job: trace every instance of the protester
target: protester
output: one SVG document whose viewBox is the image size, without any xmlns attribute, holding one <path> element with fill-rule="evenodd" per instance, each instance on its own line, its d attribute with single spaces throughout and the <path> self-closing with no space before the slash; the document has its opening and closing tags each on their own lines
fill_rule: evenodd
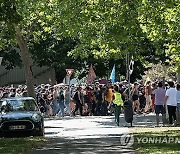
<svg viewBox="0 0 180 154">
<path fill-rule="evenodd" d="M 165 97 L 166 91 L 163 87 L 162 89 L 163 85 L 162 82 L 159 82 L 158 84 L 158 88 L 154 90 L 153 90 L 152 94 L 156 95 L 155 96 L 155 108 L 156 118 L 157 126 L 159 126 L 159 120 L 160 122 L 159 115 L 161 112 L 162 116 L 162 121 L 164 126 L 165 124 L 166 118 L 166 114 L 165 101 Z"/>
<path fill-rule="evenodd" d="M 102 115 L 102 111 L 101 113 L 102 109 L 101 111 L 102 107 L 102 103 L 104 102 L 104 96 L 103 89 L 102 85 L 98 85 L 98 87 L 96 87 L 95 98 L 96 96 L 96 109 L 95 114 L 98 115 Z"/>
<path fill-rule="evenodd" d="M 139 84 L 139 96 L 140 108 L 141 114 L 143 112 L 146 105 L 145 91 L 145 89 L 143 81 L 140 81 Z"/>
<path fill-rule="evenodd" d="M 111 81 L 110 83 L 109 81 L 106 88 L 105 97 L 105 102 L 107 107 L 106 114 L 105 112 L 106 116 L 108 113 L 108 109 L 110 111 L 110 115 L 112 113 L 112 109 L 113 95 L 113 89 Z"/>
<path fill-rule="evenodd" d="M 147 113 L 151 112 L 152 105 L 152 101 L 151 96 L 152 92 L 151 81 L 148 81 L 145 88 L 145 94 L 146 100 L 145 113 Z"/>
<path fill-rule="evenodd" d="M 170 87 L 170 88 L 166 90 L 165 101 L 167 105 L 169 117 L 169 124 L 174 125 L 176 125 L 176 111 L 177 103 L 176 99 L 177 91 L 174 86 L 174 82 L 170 81 L 172 82 L 168 82 L 168 83 Z"/>
<path fill-rule="evenodd" d="M 134 83 L 134 87 L 132 88 L 131 93 L 133 104 L 133 109 L 134 113 L 136 108 L 137 114 L 141 113 L 140 112 L 140 108 L 139 95 L 139 87 L 138 83 Z"/>
<path fill-rule="evenodd" d="M 53 113 L 54 117 L 58 112 L 59 111 L 58 108 L 58 102 L 57 104 L 58 96 L 58 87 L 56 86 L 54 86 L 53 91 L 53 98 L 52 103 Z"/>
<path fill-rule="evenodd" d="M 88 85 L 88 87 L 86 87 L 86 93 L 87 99 L 88 111 L 87 111 L 89 115 L 92 115 L 93 103 L 93 94 L 91 89 Z"/>
<path fill-rule="evenodd" d="M 65 106 L 66 112 L 69 116 L 71 114 L 70 103 L 70 92 L 69 87 L 65 87 L 64 94 Z"/>
<path fill-rule="evenodd" d="M 121 110 L 121 106 L 123 105 L 123 101 L 120 92 L 119 94 L 119 89 L 117 85 L 115 85 L 114 88 L 114 98 L 113 102 L 115 106 L 115 114 L 114 112 L 115 117 L 115 121 L 118 126 L 119 126 L 119 118 Z"/>
<path fill-rule="evenodd" d="M 64 106 L 65 108 L 64 101 L 64 92 L 62 87 L 60 87 L 59 91 L 58 94 L 59 92 L 58 97 L 58 101 L 59 109 L 58 116 L 64 117 Z"/>
<path fill-rule="evenodd" d="M 83 101 L 81 97 L 81 89 L 82 91 L 81 87 L 77 87 L 77 91 L 76 89 L 73 99 L 76 105 L 75 110 L 71 113 L 75 116 L 76 115 L 76 111 L 78 111 L 78 108 L 81 116 L 82 116 L 82 111 Z"/>
</svg>

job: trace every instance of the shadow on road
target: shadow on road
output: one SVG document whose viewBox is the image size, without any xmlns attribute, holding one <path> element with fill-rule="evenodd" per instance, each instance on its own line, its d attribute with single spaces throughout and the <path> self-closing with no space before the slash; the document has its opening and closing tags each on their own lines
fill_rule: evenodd
<svg viewBox="0 0 180 154">
<path fill-rule="evenodd" d="M 35 149 L 37 150 L 30 153 L 37 154 L 92 154 L 115 154 L 122 153 L 127 154 L 125 153 L 131 154 L 129 153 L 134 153 L 134 151 L 132 148 L 128 148 L 120 145 L 120 135 L 118 134 L 109 134 L 106 136 L 100 136 L 96 138 L 93 134 L 92 136 L 90 135 L 86 137 L 88 138 L 82 139 L 74 139 L 58 138 L 50 139 L 50 142 L 44 147 L 40 149 Z"/>
<path fill-rule="evenodd" d="M 132 147 L 127 148 L 121 144 L 120 139 L 123 134 L 130 133 L 128 128 L 130 125 L 125 122 L 123 113 L 120 118 L 120 127 L 116 126 L 114 119 L 114 116 L 98 117 L 78 117 L 72 118 L 51 120 L 47 120 L 47 124 L 46 128 L 50 130 L 46 132 L 46 136 L 48 137 L 49 141 L 45 146 L 30 152 L 29 154 L 68 154 L 87 154 L 85 153 L 92 154 L 101 154 L 135 153 Z M 143 128 L 146 127 L 155 127 L 155 115 L 143 115 L 134 115 L 133 126 L 138 128 L 141 127 Z M 50 136 L 54 134 L 52 133 L 56 134 L 54 136 Z M 52 134 L 49 136 L 47 135 Z"/>
</svg>

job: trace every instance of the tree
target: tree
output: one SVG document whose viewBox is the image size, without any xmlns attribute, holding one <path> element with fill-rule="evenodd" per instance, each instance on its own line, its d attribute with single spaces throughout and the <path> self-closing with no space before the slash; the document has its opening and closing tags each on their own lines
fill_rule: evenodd
<svg viewBox="0 0 180 154">
<path fill-rule="evenodd" d="M 143 0 L 139 9 L 139 19 L 141 27 L 145 33 L 146 33 L 148 38 L 153 42 L 156 48 L 156 53 L 159 54 L 164 54 L 164 53 L 170 58 L 165 62 L 167 62 L 171 65 L 175 65 L 177 70 L 175 71 L 180 70 L 180 51 L 179 53 L 180 47 L 180 41 L 179 32 L 180 24 L 179 20 L 180 16 L 180 1 L 176 0 Z"/>
<path fill-rule="evenodd" d="M 147 66 L 149 68 L 148 71 L 146 71 L 144 76 L 143 77 L 145 80 L 149 78 L 150 80 L 155 81 L 161 81 L 166 80 L 164 81 L 174 80 L 175 78 L 175 73 L 176 75 L 175 69 L 171 66 L 165 66 L 165 65 L 160 63 L 156 64 L 152 64 L 152 63 Z"/>
<path fill-rule="evenodd" d="M 34 28 L 36 24 L 36 23 L 41 22 L 40 23 L 44 22 L 44 30 L 47 30 L 48 20 L 49 17 L 51 13 L 51 8 L 52 2 L 47 0 L 29 0 L 25 1 L 21 0 L 2 0 L 0 4 L 0 13 L 1 17 L 0 19 L 2 32 L 1 33 L 1 37 L 4 39 L 1 39 L 0 46 L 2 48 L 7 44 L 12 44 L 16 46 L 18 44 L 20 51 L 25 71 L 25 73 L 27 88 L 28 95 L 33 97 L 35 96 L 34 91 L 34 86 L 33 77 L 30 65 L 29 45 L 29 41 L 30 39 L 36 41 L 41 32 Z M 8 31 L 9 37 L 5 37 L 7 31 Z M 45 12 L 48 13 L 44 16 L 41 12 Z"/>
<path fill-rule="evenodd" d="M 141 55 L 150 51 L 154 51 L 154 45 L 155 47 L 155 51 L 160 51 L 161 47 L 163 47 L 163 54 L 173 49 L 172 55 L 178 54 L 179 45 L 179 41 L 176 37 L 178 33 L 179 4 L 178 0 L 169 1 L 169 0 L 162 1 L 145 0 L 140 1 L 138 0 L 130 1 L 132 0 L 95 0 L 61 0 L 63 1 L 55 0 L 29 0 L 25 1 L 21 0 L 2 0 L 0 13 L 2 15 L 0 19 L 1 23 L 2 23 L 0 28 L 4 30 L 0 35 L 4 36 L 5 32 L 11 29 L 10 36 L 17 39 L 11 39 L 7 42 L 3 39 L 0 43 L 0 47 L 4 46 L 4 44 L 18 44 L 21 50 L 22 61 L 25 67 L 27 85 L 29 90 L 28 91 L 29 95 L 33 95 L 33 83 L 32 72 L 30 71 L 29 48 L 34 42 L 39 42 L 46 39 L 42 32 L 56 35 L 56 40 L 61 40 L 64 38 L 76 38 L 81 42 L 72 51 L 67 54 L 70 56 L 87 58 L 90 56 L 97 58 L 108 59 L 125 59 L 125 54 L 129 53 L 131 55 L 137 60 L 145 62 L 145 58 Z M 148 42 L 153 43 L 150 46 L 146 44 Z M 156 15 L 161 11 L 162 15 Z M 171 20 L 173 15 L 175 16 L 172 22 Z M 42 28 L 38 28 L 40 24 Z M 166 33 L 169 36 L 166 38 Z"/>
<path fill-rule="evenodd" d="M 65 24 L 67 31 L 71 34 L 77 35 L 81 42 L 81 44 L 71 53 L 78 56 L 83 56 L 88 57 L 89 54 L 92 53 L 97 57 L 116 57 L 118 56 L 122 58 L 127 52 L 129 52 L 135 55 L 141 51 L 141 45 L 143 44 L 145 37 L 144 33 L 143 33 L 138 20 L 138 10 L 139 5 L 138 1 L 121 0 L 123 1 L 116 0 L 111 0 L 105 1 L 101 0 L 97 1 L 85 1 L 81 0 L 77 1 L 73 0 L 71 1 L 67 1 L 59 2 L 60 6 L 63 2 L 63 7 L 58 11 L 62 13 L 60 17 L 66 18 L 66 20 L 57 20 L 59 21 L 63 21 L 59 23 L 60 30 Z M 100 50 L 96 50 L 97 47 Z"/>
<path fill-rule="evenodd" d="M 40 66 L 46 66 L 52 68 L 54 68 L 56 76 L 56 81 L 59 83 L 63 82 L 64 77 L 65 79 L 66 73 L 66 69 L 68 68 L 72 68 L 76 70 L 78 69 L 82 69 L 83 65 L 83 60 L 78 57 L 79 58 L 75 58 L 71 56 L 67 56 L 69 51 L 70 51 L 78 44 L 78 40 L 73 38 L 65 38 L 61 40 L 57 40 L 55 34 L 50 34 L 47 33 L 42 35 L 47 37 L 45 39 L 41 39 L 39 42 L 35 43 L 33 43 L 30 49 L 32 56 L 33 60 Z"/>
</svg>

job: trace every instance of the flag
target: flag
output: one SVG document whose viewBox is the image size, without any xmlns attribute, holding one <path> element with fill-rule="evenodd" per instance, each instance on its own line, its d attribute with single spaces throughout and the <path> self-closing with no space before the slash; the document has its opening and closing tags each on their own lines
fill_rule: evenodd
<svg viewBox="0 0 180 154">
<path fill-rule="evenodd" d="M 96 77 L 96 75 L 93 69 L 92 65 L 91 63 L 91 67 L 90 65 L 88 76 L 87 85 L 90 85 Z"/>
<path fill-rule="evenodd" d="M 115 81 L 115 66 L 114 64 L 111 74 L 110 79 L 113 84 Z"/>
<path fill-rule="evenodd" d="M 129 70 L 130 76 L 133 72 L 134 68 L 134 62 L 135 61 L 131 60 L 129 66 Z"/>
</svg>

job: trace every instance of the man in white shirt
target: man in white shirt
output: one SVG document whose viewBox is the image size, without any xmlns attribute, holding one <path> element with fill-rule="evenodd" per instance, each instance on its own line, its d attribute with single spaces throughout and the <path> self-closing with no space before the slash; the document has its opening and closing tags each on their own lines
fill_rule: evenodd
<svg viewBox="0 0 180 154">
<path fill-rule="evenodd" d="M 166 90 L 165 101 L 167 105 L 168 109 L 169 119 L 169 123 L 172 124 L 173 124 L 173 121 L 175 125 L 176 123 L 176 110 L 177 104 L 176 97 L 177 91 L 174 87 L 174 82 L 170 82 L 168 83 L 170 87 L 170 88 Z"/>
</svg>

